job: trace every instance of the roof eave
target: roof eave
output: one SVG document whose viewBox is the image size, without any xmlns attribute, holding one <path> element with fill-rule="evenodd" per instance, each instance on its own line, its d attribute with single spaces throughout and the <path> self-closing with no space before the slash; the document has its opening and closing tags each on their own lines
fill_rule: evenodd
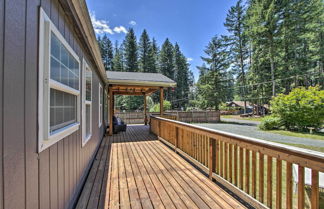
<svg viewBox="0 0 324 209">
<path fill-rule="evenodd" d="M 158 82 L 142 81 L 124 80 L 116 80 L 108 79 L 108 84 L 119 85 L 128 85 L 145 86 L 168 87 L 176 87 L 176 83 L 174 82 Z"/>
<path fill-rule="evenodd" d="M 99 47 L 93 28 L 90 18 L 87 6 L 84 0 L 74 0 L 70 1 L 64 0 L 59 0 L 66 3 L 71 11 L 78 26 L 78 28 L 81 32 L 81 35 L 87 46 L 89 50 L 93 60 L 99 72 L 99 74 L 103 81 L 107 83 L 109 81 L 108 80 L 105 69 L 102 62 L 101 55 Z"/>
</svg>

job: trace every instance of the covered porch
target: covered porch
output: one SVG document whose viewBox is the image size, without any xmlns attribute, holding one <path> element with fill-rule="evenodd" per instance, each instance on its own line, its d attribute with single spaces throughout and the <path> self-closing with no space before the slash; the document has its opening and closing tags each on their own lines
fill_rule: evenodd
<svg viewBox="0 0 324 209">
<path fill-rule="evenodd" d="M 147 96 L 149 96 L 155 92 L 159 90 L 160 98 L 160 116 L 163 116 L 163 112 L 164 90 L 166 88 L 174 87 L 177 85 L 174 81 L 163 75 L 158 73 L 151 73 L 129 72 L 123 72 L 107 71 L 108 82 L 108 86 L 109 98 L 108 97 L 109 104 L 108 109 L 109 107 L 109 133 L 110 137 L 113 133 L 113 121 L 115 103 L 115 95 L 143 96 L 144 105 L 143 109 L 144 113 L 143 121 L 146 126 L 148 122 L 147 111 Z"/>
<path fill-rule="evenodd" d="M 123 132 L 112 136 L 105 137 L 100 147 L 81 195 L 76 207 L 77 209 L 114 208 L 244 208 L 249 206 L 236 199 L 215 183 L 209 180 L 207 176 L 202 173 L 163 143 L 158 140 L 157 136 L 151 133 L 149 126 L 141 125 L 133 125 L 128 128 L 127 132 Z"/>
</svg>

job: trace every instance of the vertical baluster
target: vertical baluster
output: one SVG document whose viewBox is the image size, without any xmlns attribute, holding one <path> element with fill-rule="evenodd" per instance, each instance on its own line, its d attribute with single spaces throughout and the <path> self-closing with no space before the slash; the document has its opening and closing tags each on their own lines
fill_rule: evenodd
<svg viewBox="0 0 324 209">
<path fill-rule="evenodd" d="M 311 208 L 314 209 L 318 209 L 319 207 L 319 172 L 315 170 L 312 170 L 312 180 L 311 178 L 312 183 L 311 192 L 312 190 L 311 195 Z"/>
<path fill-rule="evenodd" d="M 209 151 L 209 138 L 206 136 L 204 136 L 206 145 L 205 148 L 206 146 L 206 150 L 205 154 L 206 158 L 205 156 L 206 161 L 205 166 L 208 166 L 209 160 L 209 153 L 208 155 Z"/>
<path fill-rule="evenodd" d="M 228 168 L 229 172 L 228 170 L 229 176 L 229 180 L 232 184 L 233 183 L 232 180 L 233 180 L 232 176 L 233 170 L 233 162 L 232 164 L 233 160 L 233 156 L 232 153 L 233 155 L 232 148 L 233 148 L 232 144 L 229 143 L 228 145 L 229 153 L 229 159 L 228 157 L 229 165 L 229 170 Z"/>
<path fill-rule="evenodd" d="M 206 161 L 205 156 L 206 152 L 205 148 L 206 146 L 205 139 L 202 135 L 202 144 L 203 142 L 202 151 L 202 164 L 205 165 L 206 165 Z"/>
<path fill-rule="evenodd" d="M 197 161 L 201 162 L 200 158 L 201 154 L 200 156 L 201 150 L 200 143 L 201 139 L 201 135 L 199 135 L 196 141 L 197 151 L 197 153 L 196 157 Z"/>
<path fill-rule="evenodd" d="M 246 173 L 245 184 L 246 188 L 245 189 L 246 193 L 249 193 L 250 183 L 249 179 L 250 181 L 250 151 L 247 149 L 246 148 L 245 155 L 246 155 L 245 162 L 246 168 L 245 166 Z"/>
<path fill-rule="evenodd" d="M 236 143 L 234 146 L 234 176 L 233 181 L 236 186 L 238 186 L 238 161 L 237 163 L 238 159 L 238 151 Z"/>
<path fill-rule="evenodd" d="M 270 209 L 271 207 L 272 209 L 272 157 L 270 156 L 268 156 L 267 161 L 267 203 Z"/>
<path fill-rule="evenodd" d="M 199 149 L 200 153 L 200 157 L 199 162 L 201 162 L 202 164 L 203 160 L 203 147 L 202 149 L 203 145 L 203 140 L 201 136 L 199 140 L 200 141 L 200 145 Z"/>
<path fill-rule="evenodd" d="M 196 139 L 197 141 L 197 137 L 199 137 L 199 135 L 195 133 L 193 133 L 192 140 L 192 146 L 191 144 L 192 148 L 192 156 L 194 159 L 198 159 L 195 157 L 196 149 L 197 151 L 195 144 Z"/>
<path fill-rule="evenodd" d="M 293 190 L 293 186 L 292 167 L 292 163 L 288 162 L 286 164 L 286 208 L 288 209 L 292 209 Z"/>
<path fill-rule="evenodd" d="M 179 128 L 177 127 L 175 127 L 175 152 L 178 152 L 179 144 Z"/>
<path fill-rule="evenodd" d="M 282 161 L 279 159 L 277 159 L 276 172 L 276 207 L 277 209 L 281 209 L 282 205 Z"/>
<path fill-rule="evenodd" d="M 244 166 L 243 161 L 243 156 L 244 156 L 243 154 L 244 150 L 241 146 L 239 151 L 240 153 L 240 189 L 244 190 L 243 189 L 243 184 L 244 186 L 243 181 L 243 164 Z"/>
<path fill-rule="evenodd" d="M 209 140 L 209 177 L 212 181 L 212 175 L 215 169 L 215 144 L 215 140 L 211 138 Z"/>
<path fill-rule="evenodd" d="M 261 153 L 259 153 L 259 173 L 258 171 L 259 175 L 259 198 L 260 202 L 264 203 L 264 155 Z"/>
<path fill-rule="evenodd" d="M 219 160 L 219 148 L 220 144 L 219 146 L 219 140 L 216 140 L 216 172 L 219 176 L 220 175 L 219 168 L 219 163 L 220 165 Z"/>
<path fill-rule="evenodd" d="M 219 151 L 220 155 L 219 155 L 220 157 L 219 170 L 220 168 L 219 173 L 222 178 L 223 176 L 223 172 L 224 174 L 223 169 L 224 166 L 223 161 L 223 157 L 224 153 L 223 146 L 224 142 L 220 140 L 219 142 L 220 146 Z"/>
<path fill-rule="evenodd" d="M 224 145 L 225 151 L 225 160 L 224 164 L 225 162 L 224 167 L 224 178 L 228 180 L 228 143 L 225 143 L 225 147 Z"/>
<path fill-rule="evenodd" d="M 252 151 L 252 195 L 255 199 L 256 197 L 256 152 L 254 151 Z"/>
<path fill-rule="evenodd" d="M 304 185 L 305 179 L 305 172 L 304 167 L 299 165 L 298 168 L 298 209 L 304 209 L 305 205 L 305 191 L 304 187 L 305 183 Z"/>
</svg>

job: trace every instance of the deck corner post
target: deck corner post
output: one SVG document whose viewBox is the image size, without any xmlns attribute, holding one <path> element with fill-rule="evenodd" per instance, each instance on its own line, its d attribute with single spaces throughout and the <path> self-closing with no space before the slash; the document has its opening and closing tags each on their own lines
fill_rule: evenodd
<svg viewBox="0 0 324 209">
<path fill-rule="evenodd" d="M 112 86 L 109 86 L 109 136 L 112 136 L 113 134 L 113 115 L 114 103 L 113 98 L 114 94 L 113 96 Z"/>
<path fill-rule="evenodd" d="M 147 100 L 146 102 L 147 97 L 145 93 L 143 94 L 144 98 L 144 122 L 145 126 L 146 126 L 148 122 L 147 117 Z"/>
<path fill-rule="evenodd" d="M 160 87 L 160 117 L 162 117 L 164 113 L 163 107 L 164 99 L 164 92 L 162 91 L 164 91 L 163 87 Z"/>
</svg>

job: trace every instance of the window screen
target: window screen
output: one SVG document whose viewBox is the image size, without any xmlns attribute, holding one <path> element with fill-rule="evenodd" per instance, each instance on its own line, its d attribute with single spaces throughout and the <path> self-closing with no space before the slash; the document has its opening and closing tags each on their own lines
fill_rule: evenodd
<svg viewBox="0 0 324 209">
<path fill-rule="evenodd" d="M 59 129 L 71 124 L 75 123 L 77 120 L 77 96 L 53 89 L 50 89 L 50 133 L 51 133 Z"/>
</svg>

